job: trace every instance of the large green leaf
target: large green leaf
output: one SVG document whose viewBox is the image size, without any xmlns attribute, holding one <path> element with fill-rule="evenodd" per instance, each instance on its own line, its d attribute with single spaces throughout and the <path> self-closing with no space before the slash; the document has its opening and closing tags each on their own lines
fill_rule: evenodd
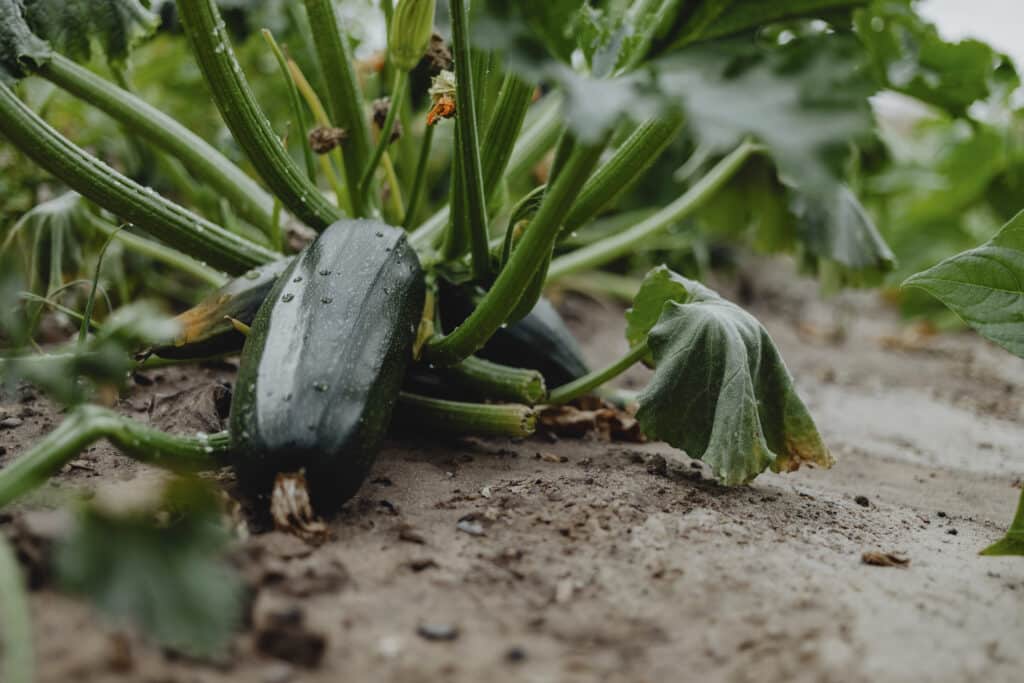
<svg viewBox="0 0 1024 683">
<path fill-rule="evenodd" d="M 803 402 L 797 394 L 783 360 L 766 330 L 753 316 L 707 288 L 661 267 L 648 274 L 634 303 L 629 322 L 631 338 L 636 340 L 658 310 L 657 322 L 646 337 L 656 369 L 648 386 L 640 395 L 637 417 L 646 436 L 667 442 L 708 463 L 719 480 L 726 485 L 746 484 L 766 469 L 789 472 L 809 463 L 828 468 L 834 462 Z"/>
<path fill-rule="evenodd" d="M 56 50 L 78 61 L 89 61 L 95 47 L 112 63 L 123 63 L 137 43 L 153 34 L 159 25 L 159 17 L 137 0 L 19 0 L 24 6 L 24 16 L 32 30 L 40 37 L 50 42 Z"/>
<path fill-rule="evenodd" d="M 904 286 L 920 287 L 933 295 L 981 334 L 1018 356 L 1024 357 L 1024 210 L 1013 218 L 988 242 L 978 247 L 949 258 L 927 270 L 912 276 L 904 282 Z"/>
<path fill-rule="evenodd" d="M 10 85 L 27 75 L 22 67 L 25 61 L 40 63 L 49 58 L 50 50 L 48 45 L 33 34 L 23 19 L 21 0 L 0 0 L 0 83 Z"/>
<path fill-rule="evenodd" d="M 228 536 L 221 523 L 215 494 L 193 482 L 177 482 L 169 488 L 160 510 L 170 521 L 158 522 L 158 511 L 149 509 L 120 515 L 92 506 L 83 509 L 69 537 L 58 546 L 55 565 L 60 582 L 67 590 L 85 595 L 110 616 L 133 621 L 158 642 L 193 655 L 212 655 L 221 652 L 241 619 L 241 582 L 224 557 Z"/>
<path fill-rule="evenodd" d="M 956 115 L 962 115 L 971 103 L 987 97 L 1001 59 L 991 47 L 977 40 L 969 40 L 953 43 L 942 40 L 935 26 L 922 19 L 905 0 L 876 0 L 869 8 L 856 12 L 855 23 L 858 35 L 866 47 L 877 79 L 888 88 L 943 108 Z"/>
</svg>

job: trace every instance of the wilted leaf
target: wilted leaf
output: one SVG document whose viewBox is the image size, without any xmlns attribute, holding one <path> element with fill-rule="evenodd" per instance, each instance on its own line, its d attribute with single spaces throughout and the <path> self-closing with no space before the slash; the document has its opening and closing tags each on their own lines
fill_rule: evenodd
<svg viewBox="0 0 1024 683">
<path fill-rule="evenodd" d="M 1003 227 L 996 236 L 983 245 L 949 258 L 927 270 L 912 276 L 903 285 L 922 288 L 937 298 L 981 334 L 1018 356 L 1024 357 L 1024 212 L 1020 212 Z"/>
<path fill-rule="evenodd" d="M 194 655 L 213 655 L 221 651 L 239 623 L 241 612 L 241 582 L 224 558 L 227 539 L 214 493 L 194 482 L 179 482 L 170 486 L 160 508 L 123 514 L 117 514 L 90 506 L 81 511 L 71 535 L 56 549 L 56 568 L 61 584 L 69 591 L 85 595 L 112 618 L 131 620 L 158 642 Z M 162 514 L 168 521 L 159 521 Z"/>
<path fill-rule="evenodd" d="M 666 302 L 672 301 L 682 303 L 690 301 L 693 297 L 710 298 L 717 296 L 714 292 L 699 283 L 679 275 L 667 267 L 662 266 L 653 269 L 647 273 L 640 288 L 634 298 L 633 304 L 625 313 L 627 322 L 626 337 L 630 347 L 635 347 L 645 342 L 651 330 L 658 322 L 661 316 Z"/>
<path fill-rule="evenodd" d="M 811 417 L 792 384 L 792 380 L 769 334 L 753 316 L 700 284 L 674 274 L 662 267 L 647 277 L 642 320 L 649 320 L 649 311 L 657 306 L 657 296 L 651 294 L 654 288 L 667 294 L 657 324 L 652 327 L 647 340 L 655 366 L 654 376 L 640 396 L 637 417 L 645 434 L 685 450 L 689 456 L 706 461 L 722 484 L 745 484 L 769 467 L 775 471 L 793 471 L 807 462 L 827 468 L 834 462 Z M 680 292 L 679 284 L 685 290 L 686 299 L 674 299 Z M 634 331 L 644 326 L 635 322 Z"/>
<path fill-rule="evenodd" d="M 56 50 L 78 61 L 89 61 L 95 47 L 112 63 L 124 63 L 135 45 L 153 34 L 159 25 L 159 17 L 138 0 L 21 0 L 24 6 L 24 16 L 32 30 L 39 37 L 50 42 Z"/>
</svg>

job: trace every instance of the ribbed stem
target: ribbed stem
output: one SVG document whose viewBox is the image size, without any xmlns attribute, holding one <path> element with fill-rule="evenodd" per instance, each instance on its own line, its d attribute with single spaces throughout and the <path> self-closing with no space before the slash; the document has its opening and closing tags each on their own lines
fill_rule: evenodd
<svg viewBox="0 0 1024 683">
<path fill-rule="evenodd" d="M 539 109 L 537 116 L 523 131 L 517 142 L 508 165 L 506 175 L 514 178 L 529 172 L 557 142 L 562 126 L 561 98 L 556 94 L 549 94 L 535 106 Z"/>
<path fill-rule="evenodd" d="M 362 95 L 347 41 L 341 32 L 332 0 L 304 0 L 315 45 L 327 89 L 329 106 L 334 124 L 345 129 L 348 134 L 344 155 L 345 173 L 355 216 L 360 217 L 367 215 L 367 209 L 357 191 L 364 170 L 367 166 L 372 150 L 372 144 Z"/>
<path fill-rule="evenodd" d="M 0 533 L 0 641 L 2 645 L 0 652 L 3 661 L 0 670 L 3 674 L 0 678 L 7 683 L 34 683 L 34 652 L 32 640 L 31 617 L 27 597 L 26 581 L 13 550 L 3 533 Z"/>
<path fill-rule="evenodd" d="M 27 451 L 17 457 L 0 471 L 0 509 L 44 483 L 86 447 L 100 438 L 107 438 L 121 451 L 141 461 L 177 470 L 193 471 L 218 467 L 222 464 L 220 459 L 230 448 L 230 437 L 225 432 L 204 436 L 187 437 L 170 435 L 144 425 L 107 409 L 92 405 L 81 405 L 71 411 L 60 425 Z"/>
<path fill-rule="evenodd" d="M 85 152 L 55 130 L 18 99 L 10 87 L 0 84 L 0 133 L 34 162 L 63 181 L 86 198 L 172 247 L 232 274 L 239 274 L 254 266 L 276 259 L 279 255 L 227 231 L 131 180 Z"/>
<path fill-rule="evenodd" d="M 678 199 L 640 223 L 627 230 L 554 259 L 548 272 L 549 283 L 563 276 L 599 267 L 632 252 L 638 244 L 677 223 L 697 209 L 730 179 L 742 166 L 749 156 L 757 150 L 757 146 L 750 142 L 744 142 L 720 162 Z"/>
<path fill-rule="evenodd" d="M 53 53 L 52 57 L 35 68 L 35 72 L 63 89 L 103 111 L 133 132 L 182 162 L 195 177 L 207 183 L 230 202 L 240 216 L 265 232 L 271 227 L 272 197 L 257 183 L 211 145 L 176 120 L 132 94 L 57 53 Z"/>
<path fill-rule="evenodd" d="M 401 392 L 395 417 L 401 421 L 427 429 L 434 433 L 444 433 L 460 435 L 502 436 L 520 438 L 533 435 L 536 425 L 536 412 L 528 406 L 512 404 L 487 404 L 467 403 L 437 399 Z"/>
<path fill-rule="evenodd" d="M 488 203 L 490 202 L 509 163 L 532 99 L 534 87 L 514 74 L 509 73 L 505 78 L 500 89 L 493 113 L 489 121 L 481 150 L 483 182 Z"/>
<path fill-rule="evenodd" d="M 472 356 L 452 367 L 439 369 L 443 378 L 477 398 L 484 399 L 506 401 L 534 405 L 542 401 L 547 396 L 547 392 L 543 375 L 538 371 L 506 366 Z"/>
<path fill-rule="evenodd" d="M 210 92 L 226 124 L 260 176 L 290 212 L 315 229 L 320 231 L 343 216 L 304 174 L 284 149 L 277 134 L 257 102 L 236 58 L 224 23 L 214 0 L 177 0 L 177 6 L 180 19 Z"/>
<path fill-rule="evenodd" d="M 452 29 L 452 39 L 457 83 L 456 94 L 456 124 L 459 130 L 457 153 L 461 161 L 459 183 L 464 196 L 465 215 L 459 218 L 468 222 L 473 274 L 477 282 L 486 282 L 490 276 L 490 265 L 488 217 L 478 128 L 478 114 L 470 47 L 468 3 L 464 0 L 450 0 L 449 6 Z"/>
<path fill-rule="evenodd" d="M 649 351 L 645 342 L 630 350 L 625 356 L 604 368 L 593 371 L 569 383 L 553 389 L 547 402 L 552 405 L 557 405 L 566 403 L 589 393 L 622 373 L 644 358 Z"/>
<path fill-rule="evenodd" d="M 292 113 L 295 129 L 303 154 L 307 177 L 311 183 L 316 184 L 316 164 L 311 146 L 306 138 L 306 134 L 309 129 L 308 121 L 306 115 L 295 80 L 288 66 L 287 59 L 269 29 L 262 29 L 261 34 L 274 56 L 285 83 L 289 98 L 289 103 Z"/>
<path fill-rule="evenodd" d="M 425 348 L 425 359 L 445 366 L 457 363 L 481 348 L 513 311 L 542 266 L 549 259 L 558 231 L 576 196 L 597 163 L 602 149 L 600 145 L 595 146 L 577 145 L 558 180 L 545 194 L 541 207 L 491 288 L 471 315 L 449 335 L 431 340 Z"/>
<path fill-rule="evenodd" d="M 633 186 L 654 163 L 671 142 L 683 125 L 682 118 L 677 116 L 669 120 L 652 119 L 643 123 L 619 146 L 609 159 L 598 168 L 584 187 L 563 226 L 560 240 L 565 238 L 596 216 Z"/>
</svg>

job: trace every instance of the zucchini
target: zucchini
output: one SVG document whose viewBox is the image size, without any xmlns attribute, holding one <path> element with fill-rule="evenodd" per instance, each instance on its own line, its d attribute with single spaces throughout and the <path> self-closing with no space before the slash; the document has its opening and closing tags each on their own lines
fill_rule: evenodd
<svg viewBox="0 0 1024 683">
<path fill-rule="evenodd" d="M 504 365 L 535 370 L 541 373 L 549 390 L 567 383 L 587 374 L 589 370 L 578 343 L 553 305 L 542 296 L 526 316 L 517 321 L 499 329 L 476 354 L 480 358 Z M 445 329 L 452 329 L 468 316 L 472 309 L 472 297 L 466 295 L 466 288 L 445 288 L 442 293 L 441 304 L 442 323 Z"/>
<path fill-rule="evenodd" d="M 179 334 L 170 344 L 153 349 L 153 354 L 163 358 L 176 359 L 205 358 L 241 350 L 245 341 L 244 335 L 231 323 L 232 318 L 249 326 L 280 275 L 290 266 L 291 259 L 280 259 L 265 265 L 251 270 L 216 290 L 197 305 L 183 312 L 175 318 L 182 328 Z"/>
<path fill-rule="evenodd" d="M 372 220 L 343 220 L 331 225 L 317 240 L 296 257 L 277 282 L 255 318 L 243 350 L 229 420 L 235 446 L 231 460 L 243 486 L 257 493 L 269 491 L 278 473 L 305 470 L 312 504 L 321 513 L 330 513 L 354 495 L 369 472 L 389 422 L 408 365 L 424 304 L 425 284 L 420 264 L 403 231 Z"/>
</svg>

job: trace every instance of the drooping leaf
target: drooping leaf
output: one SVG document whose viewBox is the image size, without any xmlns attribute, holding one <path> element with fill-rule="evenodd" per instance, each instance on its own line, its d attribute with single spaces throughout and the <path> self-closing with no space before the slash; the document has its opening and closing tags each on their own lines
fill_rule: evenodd
<svg viewBox="0 0 1024 683">
<path fill-rule="evenodd" d="M 0 0 L 0 83 L 10 85 L 26 75 L 22 65 L 26 62 L 42 63 L 49 58 L 50 48 L 46 43 L 34 34 L 25 22 L 22 13 L 22 0 Z"/>
<path fill-rule="evenodd" d="M 973 102 L 987 98 L 998 67 L 1003 60 L 989 45 L 977 40 L 964 40 L 956 43 L 943 41 L 935 26 L 921 18 L 906 0 L 875 0 L 869 8 L 856 12 L 855 23 L 857 33 L 866 48 L 877 79 L 888 88 L 945 109 L 955 115 L 962 115 Z"/>
<path fill-rule="evenodd" d="M 659 320 L 651 329 L 647 340 L 655 366 L 654 376 L 639 397 L 638 419 L 646 436 L 667 442 L 708 463 L 719 481 L 728 485 L 745 484 L 769 467 L 776 472 L 795 470 L 805 463 L 828 468 L 834 461 L 794 386 L 777 348 L 762 325 L 750 314 L 698 283 L 669 272 L 649 274 L 634 307 L 633 334 L 648 324 L 651 309 L 657 308 L 657 291 L 668 297 L 662 304 Z M 682 290 L 687 294 L 682 301 L 677 298 Z"/>
<path fill-rule="evenodd" d="M 626 337 L 631 348 L 646 342 L 651 329 L 657 324 L 666 302 L 671 301 L 682 303 L 690 301 L 693 297 L 710 298 L 716 296 L 713 291 L 699 283 L 679 275 L 664 265 L 653 269 L 646 274 L 639 289 L 634 297 L 633 304 L 625 313 L 627 322 Z"/>
<path fill-rule="evenodd" d="M 981 552 L 985 556 L 1024 556 L 1024 491 L 1022 491 L 1020 502 L 1014 519 L 1004 537 Z"/>
<path fill-rule="evenodd" d="M 874 285 L 879 283 L 884 275 L 895 267 L 896 258 L 877 229 L 873 221 L 852 191 L 846 185 L 838 185 L 830 199 L 805 196 L 797 196 L 793 201 L 805 266 L 822 277 L 826 284 L 833 287 Z"/>
<path fill-rule="evenodd" d="M 159 24 L 159 17 L 138 0 L 20 0 L 24 7 L 24 16 L 32 30 L 37 36 L 49 42 L 58 51 L 75 60 L 88 62 L 95 48 L 112 63 L 120 64 L 125 62 L 134 46 L 154 33 Z"/>
<path fill-rule="evenodd" d="M 919 287 L 932 294 L 978 332 L 1016 355 L 1024 358 L 1024 210 L 1012 219 L 987 243 L 949 258 L 927 270 L 912 276 L 904 282 L 904 286 Z"/>
<path fill-rule="evenodd" d="M 221 652 L 240 621 L 242 601 L 241 582 L 224 557 L 228 536 L 221 523 L 216 497 L 207 487 L 191 481 L 178 481 L 170 486 L 159 508 L 118 514 L 91 505 L 82 509 L 68 538 L 57 547 L 55 562 L 57 574 L 64 589 L 86 596 L 112 618 L 132 621 L 157 642 L 192 655 L 207 656 Z M 167 516 L 168 522 L 158 521 L 158 511 Z"/>
</svg>

